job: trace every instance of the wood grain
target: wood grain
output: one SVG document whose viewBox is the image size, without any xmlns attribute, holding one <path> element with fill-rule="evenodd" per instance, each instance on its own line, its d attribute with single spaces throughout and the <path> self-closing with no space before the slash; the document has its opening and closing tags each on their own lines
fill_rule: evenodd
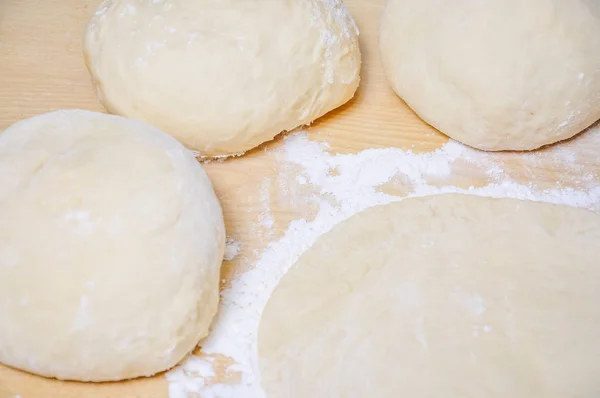
<svg viewBox="0 0 600 398">
<path fill-rule="evenodd" d="M 0 0 L 0 130 L 21 119 L 57 109 L 74 108 L 103 111 L 94 94 L 81 52 L 82 33 L 87 20 L 97 5 L 98 0 Z M 361 46 L 363 57 L 362 82 L 354 100 L 320 119 L 309 128 L 309 139 L 329 142 L 331 152 L 355 153 L 368 148 L 396 147 L 422 153 L 441 147 L 448 139 L 420 120 L 391 90 L 385 80 L 378 56 L 378 22 L 385 0 L 345 0 L 346 4 L 354 16 L 361 31 Z M 205 165 L 223 205 L 228 235 L 241 242 L 243 250 L 233 261 L 223 263 L 223 288 L 232 276 L 251 267 L 256 257 L 268 242 L 278 238 L 293 219 L 309 218 L 314 209 L 291 205 L 277 199 L 279 167 L 274 155 L 282 140 L 281 136 L 242 157 Z M 168 397 L 167 382 L 163 376 L 118 383 L 87 384 L 50 380 L 0 366 L 0 397 L 42 398 L 128 398 L 132 397 L 163 398 Z M 540 187 L 553 187 L 560 180 L 575 181 L 574 171 L 565 165 L 543 160 L 534 165 L 524 163 L 522 154 L 501 155 L 507 171 L 516 181 L 534 181 Z M 455 171 L 456 185 L 467 186 L 485 184 L 481 171 L 467 165 Z M 259 186 L 273 195 L 270 211 L 275 224 L 268 230 L 256 230 L 264 210 Z M 575 173 L 589 172 L 596 176 L 600 170 L 595 155 L 600 148 L 587 146 L 581 150 L 585 163 Z M 234 380 L 236 375 L 226 375 L 222 370 L 217 376 L 221 381 Z M 228 363 L 228 358 L 218 358 L 217 363 Z M 391 193 L 396 192 L 393 186 L 388 186 Z"/>
</svg>

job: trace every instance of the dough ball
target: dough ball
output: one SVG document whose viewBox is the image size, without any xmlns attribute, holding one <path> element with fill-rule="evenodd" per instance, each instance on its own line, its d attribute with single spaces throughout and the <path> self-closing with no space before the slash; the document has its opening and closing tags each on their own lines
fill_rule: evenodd
<svg viewBox="0 0 600 398">
<path fill-rule="evenodd" d="M 311 122 L 349 100 L 357 89 L 361 59 L 356 26 L 340 0 L 105 0 L 90 21 L 84 38 L 84 54 L 101 102 L 110 112 L 127 116 L 150 123 L 171 134 L 187 146 L 207 156 L 239 154 L 272 139 L 279 133 Z"/>
<path fill-rule="evenodd" d="M 48 377 L 85 381 L 107 381 L 149 376 L 174 366 L 206 336 L 218 304 L 220 267 L 224 249 L 224 227 L 221 208 L 208 178 L 192 154 L 173 138 L 150 126 L 120 117 L 84 111 L 58 111 L 19 122 L 0 134 L 0 363 Z"/>
<path fill-rule="evenodd" d="M 600 215 L 571 207 L 508 199 L 494 199 L 463 195 L 442 195 L 425 198 L 415 198 L 369 209 L 340 224 L 318 240 L 285 275 L 269 301 L 262 318 L 258 338 L 261 379 L 268 397 L 304 398 L 327 397 L 361 398 L 428 397 L 594 398 L 600 396 L 598 365 L 600 358 L 600 290 L 597 285 L 600 280 Z"/>
<path fill-rule="evenodd" d="M 451 1 L 429 0 L 388 0 L 381 25 L 380 48 L 385 70 L 395 92 L 425 121 L 449 136 L 470 146 L 484 150 L 532 150 L 576 135 L 600 118 L 600 0 L 471 0 Z"/>
</svg>

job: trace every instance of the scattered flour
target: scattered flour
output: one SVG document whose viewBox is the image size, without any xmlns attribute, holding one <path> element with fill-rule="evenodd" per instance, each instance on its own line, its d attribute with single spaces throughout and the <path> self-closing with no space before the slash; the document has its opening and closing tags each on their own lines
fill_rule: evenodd
<svg viewBox="0 0 600 398">
<path fill-rule="evenodd" d="M 259 222 L 262 227 L 266 228 L 267 232 L 267 236 L 271 232 L 274 225 L 274 219 L 271 213 L 271 195 L 270 190 L 271 182 L 269 178 L 266 178 L 263 182 L 260 189 L 260 201 L 262 205 L 263 209 L 259 216 Z"/>
<path fill-rule="evenodd" d="M 232 239 L 233 238 L 227 238 L 226 243 L 224 255 L 224 260 L 229 261 L 233 260 L 239 253 L 241 249 L 241 243 Z"/>
<path fill-rule="evenodd" d="M 170 383 L 169 392 L 171 397 L 174 395 L 187 398 L 190 392 L 200 393 L 206 386 L 206 382 L 210 380 L 215 375 L 211 358 L 201 358 L 191 355 L 175 370 L 168 373 L 167 377 Z"/>
<path fill-rule="evenodd" d="M 338 223 L 369 207 L 401 200 L 402 197 L 384 192 L 387 184 L 401 185 L 403 197 L 409 197 L 448 193 L 461 193 L 492 197 L 508 197 L 566 204 L 600 211 L 600 183 L 595 173 L 600 164 L 590 164 L 589 155 L 584 174 L 582 165 L 577 163 L 578 155 L 587 150 L 600 150 L 600 128 L 596 128 L 577 140 L 544 150 L 527 154 L 492 154 L 481 152 L 451 141 L 438 150 L 430 153 L 418 154 L 398 149 L 369 149 L 356 154 L 329 154 L 327 145 L 311 141 L 301 132 L 288 136 L 282 148 L 277 150 L 281 172 L 278 179 L 281 191 L 290 196 L 290 203 L 294 204 L 301 187 L 312 186 L 317 192 L 306 198 L 315 204 L 316 214 L 311 220 L 301 219 L 292 221 L 281 238 L 270 243 L 250 270 L 234 278 L 228 289 L 222 292 L 221 306 L 210 336 L 203 342 L 201 352 L 209 358 L 191 356 L 179 366 L 168 373 L 170 398 L 186 398 L 198 395 L 207 398 L 226 397 L 264 398 L 259 383 L 257 348 L 257 333 L 260 317 L 270 295 L 281 277 L 316 240 Z M 227 371 L 237 373 L 240 383 L 213 384 L 212 380 L 215 374 L 211 357 L 227 357 L 234 363 Z M 561 172 L 560 177 L 552 186 L 538 186 L 537 176 L 554 167 Z M 479 187 L 465 186 L 460 177 L 466 173 L 473 181 L 480 177 L 489 184 Z M 531 181 L 528 185 L 519 184 L 510 178 L 515 169 Z M 262 200 L 268 202 L 271 195 L 264 194 Z M 483 311 L 483 306 L 475 306 L 473 311 Z M 268 217 L 258 221 L 264 224 L 269 221 Z M 268 203 L 262 206 L 268 210 Z"/>
</svg>

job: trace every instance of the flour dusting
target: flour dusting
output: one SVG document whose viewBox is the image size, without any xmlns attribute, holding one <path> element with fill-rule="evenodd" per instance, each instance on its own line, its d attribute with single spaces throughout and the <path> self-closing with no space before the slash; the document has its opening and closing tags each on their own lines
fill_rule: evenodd
<svg viewBox="0 0 600 398">
<path fill-rule="evenodd" d="M 434 152 L 419 154 L 399 149 L 368 149 L 356 154 L 331 154 L 327 145 L 309 140 L 306 133 L 298 132 L 287 137 L 282 147 L 276 150 L 279 171 L 277 196 L 286 198 L 292 206 L 302 203 L 311 203 L 304 218 L 292 221 L 279 240 L 270 242 L 249 271 L 235 277 L 222 293 L 221 306 L 210 335 L 202 344 L 202 357 L 191 356 L 168 374 L 170 398 L 186 398 L 190 396 L 264 398 L 259 379 L 257 351 L 257 334 L 260 317 L 269 297 L 282 276 L 317 239 L 337 224 L 367 208 L 400 200 L 405 197 L 423 196 L 446 193 L 459 193 L 493 197 L 505 197 L 571 205 L 600 211 L 600 185 L 596 170 L 600 170 L 600 164 L 589 164 L 597 156 L 587 156 L 586 166 L 577 162 L 583 152 L 600 150 L 600 128 L 595 128 L 576 140 L 540 151 L 524 154 L 508 153 L 494 154 L 481 152 L 451 141 Z M 214 385 L 216 357 L 225 358 L 229 361 L 225 371 L 227 378 L 236 381 Z M 266 178 L 261 190 L 263 212 L 267 213 L 273 193 L 264 188 L 272 185 Z M 466 302 L 471 310 L 479 313 L 486 310 L 484 304 L 469 296 Z M 271 223 L 269 217 L 261 217 L 258 224 L 262 229 Z M 515 180 L 517 175 L 526 176 L 530 183 L 522 185 Z M 488 181 L 484 186 L 470 186 L 465 181 Z M 485 325 L 472 333 L 489 332 L 489 326 Z M 542 173 L 551 173 L 549 178 L 538 178 Z"/>
<path fill-rule="evenodd" d="M 226 239 L 226 243 L 224 255 L 224 260 L 228 261 L 232 261 L 239 253 L 241 249 L 241 243 L 231 238 Z"/>
</svg>

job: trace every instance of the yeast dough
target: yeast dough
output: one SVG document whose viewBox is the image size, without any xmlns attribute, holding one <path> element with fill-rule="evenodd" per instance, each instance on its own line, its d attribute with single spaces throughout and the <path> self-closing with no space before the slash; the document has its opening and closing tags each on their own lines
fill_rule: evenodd
<svg viewBox="0 0 600 398">
<path fill-rule="evenodd" d="M 552 398 L 600 396 L 598 365 L 600 358 L 600 313 L 596 304 L 600 301 L 600 215 L 571 207 L 508 199 L 494 199 L 463 195 L 446 195 L 411 199 L 371 209 L 349 219 L 322 237 L 286 274 L 269 301 L 260 326 L 258 346 L 262 382 L 268 397 L 307 398 L 473 397 Z"/>
</svg>

